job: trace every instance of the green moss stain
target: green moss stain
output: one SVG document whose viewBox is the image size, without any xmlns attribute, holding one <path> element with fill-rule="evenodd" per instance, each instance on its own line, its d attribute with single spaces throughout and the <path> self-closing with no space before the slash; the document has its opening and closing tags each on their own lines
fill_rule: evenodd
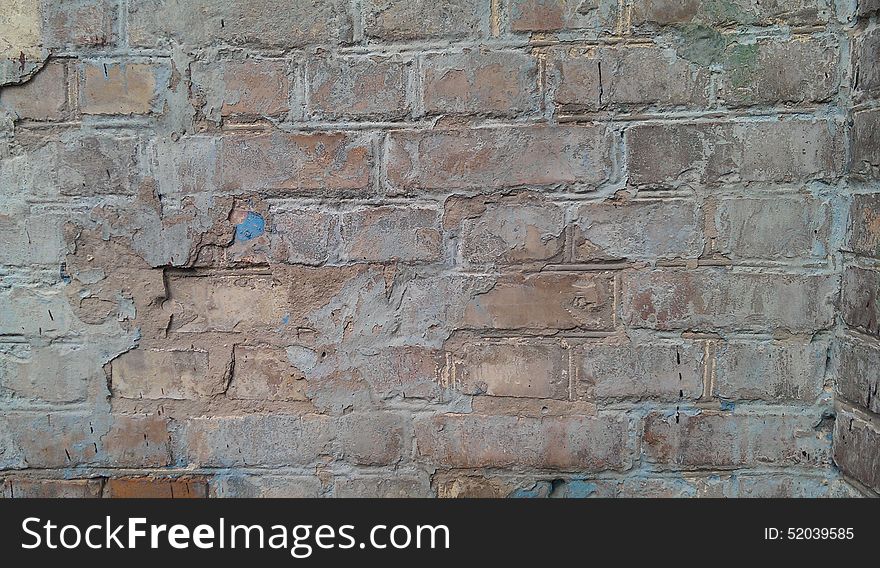
<svg viewBox="0 0 880 568">
<path fill-rule="evenodd" d="M 753 75 L 757 65 L 759 49 L 758 45 L 754 44 L 746 45 L 738 44 L 733 46 L 728 50 L 725 65 L 730 75 L 731 86 L 736 89 L 745 87 L 751 83 Z"/>
<path fill-rule="evenodd" d="M 711 28 L 697 24 L 690 24 L 682 27 L 677 41 L 676 50 L 679 56 L 695 64 L 705 67 L 721 61 L 728 42 L 727 38 L 719 32 Z"/>
</svg>

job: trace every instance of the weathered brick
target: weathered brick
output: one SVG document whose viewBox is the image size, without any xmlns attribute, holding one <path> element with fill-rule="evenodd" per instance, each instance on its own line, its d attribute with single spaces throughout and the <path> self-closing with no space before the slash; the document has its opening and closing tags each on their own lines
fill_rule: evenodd
<svg viewBox="0 0 880 568">
<path fill-rule="evenodd" d="M 733 182 L 786 182 L 833 178 L 841 173 L 843 160 L 840 130 L 834 123 L 788 120 L 769 122 L 703 123 L 636 126 L 630 129 L 627 135 L 630 182 L 637 185 L 672 185 L 693 183 L 712 185 Z"/>
<path fill-rule="evenodd" d="M 518 127 L 392 132 L 389 136 L 388 178 L 394 190 L 405 192 L 416 189 L 452 189 L 459 188 L 482 189 L 530 185 L 548 186 L 561 184 L 595 186 L 608 179 L 611 173 L 610 152 L 610 136 L 604 128 L 592 126 L 560 126 L 556 127 Z"/>
<path fill-rule="evenodd" d="M 624 275 L 622 286 L 622 309 L 624 321 L 635 327 L 664 330 L 731 329 L 764 331 L 774 329 L 809 332 L 830 327 L 834 320 L 834 301 L 839 280 L 834 276 L 811 276 L 787 274 L 765 274 L 738 272 L 722 269 L 706 269 L 697 271 L 659 270 L 630 272 Z"/>
<path fill-rule="evenodd" d="M 777 342 L 730 341 L 719 344 L 716 349 L 714 376 L 715 395 L 730 401 L 757 400 L 777 402 L 788 401 L 801 401 L 805 403 L 814 403 L 823 391 L 825 376 L 825 366 L 829 345 L 827 341 L 821 340 L 809 341 L 790 340 Z"/>
<path fill-rule="evenodd" d="M 856 267 L 847 267 L 843 273 L 841 295 L 841 313 L 845 322 L 852 327 L 861 329 L 867 333 L 880 336 L 880 304 L 878 304 L 878 294 L 880 294 L 880 272 Z"/>
<path fill-rule="evenodd" d="M 781 42 L 775 41 L 764 41 L 751 44 L 735 43 L 729 46 L 724 55 L 724 70 L 718 90 L 718 96 L 729 106 L 781 103 L 812 103 L 826 101 L 836 94 L 839 56 L 837 46 L 825 41 L 808 39 Z"/>
<path fill-rule="evenodd" d="M 412 63 L 401 59 L 355 56 L 340 58 L 324 57 L 308 62 L 308 108 L 311 115 L 319 119 L 369 118 L 377 119 L 398 119 L 403 117 L 411 110 L 407 97 L 407 92 Z"/>
<path fill-rule="evenodd" d="M 13 477 L 2 480 L 0 484 L 0 497 L 7 498 L 40 498 L 47 499 L 70 498 L 101 498 L 102 484 L 101 479 L 34 479 Z"/>
<path fill-rule="evenodd" d="M 341 449 L 344 459 L 358 465 L 386 465 L 398 463 L 408 455 L 411 447 L 411 429 L 408 416 L 398 413 L 373 411 L 366 413 L 350 413 L 340 419 L 339 434 Z"/>
<path fill-rule="evenodd" d="M 574 29 L 588 30 L 595 33 L 613 31 L 617 21 L 619 3 L 614 0 L 599 0 L 595 2 L 560 2 L 556 0 L 508 0 L 507 5 L 511 30 L 518 32 L 545 31 L 558 31 Z"/>
<path fill-rule="evenodd" d="M 857 13 L 858 15 L 863 16 L 869 15 L 870 13 L 875 11 L 880 10 L 880 0 L 858 0 Z"/>
<path fill-rule="evenodd" d="M 43 36 L 44 45 L 48 48 L 56 49 L 68 47 L 100 47 L 116 43 L 117 39 L 114 27 L 118 18 L 117 4 L 111 0 L 68 0 L 64 2 L 42 2 Z"/>
<path fill-rule="evenodd" d="M 424 109 L 431 114 L 478 114 L 483 113 L 495 116 L 513 116 L 518 114 L 536 112 L 540 106 L 538 69 L 537 60 L 534 56 L 519 52 L 510 52 L 472 50 L 461 53 L 452 53 L 429 55 L 424 59 Z"/>
<path fill-rule="evenodd" d="M 854 56 L 857 80 L 855 86 L 857 91 L 862 91 L 861 95 L 866 95 L 880 88 L 880 65 L 877 60 L 877 55 L 880 50 L 880 31 L 876 28 L 857 37 L 854 47 Z"/>
<path fill-rule="evenodd" d="M 444 378 L 454 387 L 469 395 L 480 395 L 568 400 L 569 396 L 569 361 L 567 349 L 557 343 L 538 342 L 522 339 L 508 339 L 493 341 L 476 341 L 464 340 L 451 345 L 448 341 L 444 348 L 451 356 Z"/>
<path fill-rule="evenodd" d="M 556 80 L 554 100 L 566 110 L 578 110 L 593 111 L 611 109 L 635 110 L 659 107 L 693 107 L 704 106 L 708 103 L 709 77 L 708 69 L 696 65 L 680 57 L 671 49 L 636 46 L 586 49 L 582 51 L 571 50 L 555 54 L 552 61 Z"/>
<path fill-rule="evenodd" d="M 666 200 L 662 201 L 632 201 L 591 203 L 581 206 L 578 212 L 574 241 L 574 260 L 613 259 L 625 258 L 654 260 L 665 258 L 694 258 L 702 255 L 704 244 L 700 228 L 701 222 L 699 210 L 696 204 L 689 201 Z"/>
<path fill-rule="evenodd" d="M 490 290 L 473 298 L 466 305 L 461 327 L 472 329 L 535 329 L 539 330 L 584 329 L 609 329 L 613 324 L 613 289 L 610 275 L 603 273 L 540 273 L 528 275 L 512 275 L 500 278 Z"/>
<path fill-rule="evenodd" d="M 63 224 L 75 216 L 71 211 L 66 213 L 37 209 L 23 204 L 7 202 L 4 213 L 0 213 L 0 239 L 6 247 L 0 249 L 0 264 L 23 266 L 46 265 L 59 266 L 65 256 L 66 248 L 62 233 Z"/>
<path fill-rule="evenodd" d="M 335 435 L 334 421 L 326 416 L 314 415 L 297 416 L 274 414 L 270 415 L 259 415 L 193 418 L 186 422 L 180 442 L 180 455 L 187 463 L 207 467 L 307 465 L 332 452 L 332 441 Z"/>
<path fill-rule="evenodd" d="M 475 2 L 471 0 L 413 0 L 409 2 L 397 2 L 393 0 L 365 0 L 364 5 L 365 15 L 364 32 L 367 37 L 387 41 L 422 39 L 457 39 L 481 37 L 488 34 L 489 5 L 484 2 Z"/>
<path fill-rule="evenodd" d="M 181 275 L 169 277 L 168 284 L 176 304 L 170 331 L 185 333 L 210 331 L 223 332 L 233 332 L 239 329 L 267 328 L 273 329 L 279 326 L 288 310 L 287 290 L 270 276 L 254 276 L 250 278 L 242 278 L 234 275 L 217 278 Z"/>
<path fill-rule="evenodd" d="M 82 197 L 98 195 L 131 194 L 132 182 L 139 177 L 140 159 L 140 150 L 138 137 L 132 133 L 68 132 L 58 135 L 42 135 L 23 132 L 15 138 L 24 145 L 28 153 L 21 161 L 12 161 L 7 164 L 12 167 L 7 173 L 15 176 L 15 186 L 4 186 L 9 192 L 24 192 L 30 197 L 34 196 L 56 198 L 60 195 Z"/>
<path fill-rule="evenodd" d="M 750 0 L 732 0 L 724 3 L 706 2 L 699 0 L 644 0 L 633 4 L 632 25 L 638 28 L 652 29 L 658 26 L 693 23 L 709 26 L 725 24 L 768 25 L 775 23 L 786 23 L 792 25 L 802 25 L 827 21 L 833 12 L 828 0 L 772 0 L 755 3 Z"/>
<path fill-rule="evenodd" d="M 161 111 L 165 89 L 170 79 L 170 71 L 167 65 L 160 62 L 146 62 L 140 63 L 130 62 L 88 61 L 83 63 L 80 73 L 80 109 L 83 114 L 100 115 L 141 115 Z"/>
<path fill-rule="evenodd" d="M 274 211 L 272 217 L 271 247 L 273 258 L 281 262 L 296 264 L 318 265 L 327 261 L 336 243 L 336 227 L 338 223 L 335 215 L 323 211 L 306 209 Z"/>
<path fill-rule="evenodd" d="M 0 469 L 43 468 L 61 468 L 90 465 L 121 467 L 159 467 L 168 465 L 170 458 L 168 443 L 167 421 L 158 417 L 139 415 L 91 416 L 75 413 L 8 412 L 0 420 Z"/>
<path fill-rule="evenodd" d="M 360 358 L 357 362 L 357 371 L 370 386 L 375 395 L 381 398 L 437 399 L 440 395 L 440 381 L 445 362 L 444 354 L 438 349 L 405 346 L 391 346 L 372 349 L 362 349 L 359 353 Z"/>
<path fill-rule="evenodd" d="M 343 260 L 354 261 L 373 261 L 382 262 L 394 259 L 402 261 L 437 261 L 442 255 L 442 241 L 439 229 L 439 213 L 431 209 L 411 207 L 377 207 L 349 212 L 342 214 L 340 256 Z"/>
<path fill-rule="evenodd" d="M 458 232 L 458 254 L 460 261 L 466 264 L 519 264 L 534 261 L 550 261 L 559 257 L 563 253 L 565 218 L 564 209 L 538 194 L 522 193 L 512 196 L 480 196 L 472 198 L 452 197 L 445 202 L 444 227 Z"/>
<path fill-rule="evenodd" d="M 880 375 L 876 372 L 880 367 L 880 345 L 873 341 L 848 335 L 838 340 L 835 348 L 837 361 L 836 372 L 836 391 L 840 396 L 863 409 L 880 415 Z"/>
<path fill-rule="evenodd" d="M 309 358 L 307 349 L 295 346 L 286 349 L 277 347 L 258 347 L 238 345 L 234 349 L 234 365 L 232 375 L 227 392 L 227 397 L 235 399 L 264 400 L 307 400 L 307 373 L 317 363 L 317 353 Z M 294 362 L 305 368 L 299 368 Z"/>
<path fill-rule="evenodd" d="M 333 496 L 340 498 L 423 498 L 433 496 L 429 481 L 427 476 L 411 476 L 396 472 L 393 478 L 384 476 L 356 477 L 343 476 L 335 478 Z"/>
<path fill-rule="evenodd" d="M 212 477 L 209 485 L 210 497 L 223 498 L 313 498 L 320 497 L 323 490 L 321 480 L 314 476 L 293 476 L 229 474 L 225 475 L 216 475 Z"/>
<path fill-rule="evenodd" d="M 827 431 L 822 425 L 816 426 L 817 419 L 812 416 L 792 414 L 735 414 L 704 411 L 698 414 L 654 412 L 646 416 L 643 443 L 643 450 L 648 459 L 659 466 L 680 469 L 723 469 L 762 465 L 790 466 L 801 465 L 826 465 L 830 456 L 830 439 Z"/>
<path fill-rule="evenodd" d="M 872 257 L 880 257 L 880 194 L 860 194 L 853 196 L 849 212 L 847 249 L 856 253 Z"/>
<path fill-rule="evenodd" d="M 19 397 L 54 402 L 74 402 L 84 400 L 88 395 L 90 385 L 96 385 L 105 380 L 99 360 L 100 354 L 99 350 L 89 346 L 74 344 L 57 343 L 43 346 L 33 345 L 7 344 L 0 347 L 0 387 L 7 389 Z"/>
<path fill-rule="evenodd" d="M 579 398 L 596 399 L 655 399 L 667 401 L 694 400 L 703 395 L 704 346 L 698 343 L 685 343 L 619 344 L 587 343 L 573 348 L 576 364 L 575 392 Z"/>
<path fill-rule="evenodd" d="M 438 497 L 445 498 L 561 498 L 616 497 L 618 492 L 617 481 L 597 479 L 567 478 L 556 476 L 543 477 L 532 475 L 478 475 L 455 472 L 434 474 L 434 482 Z"/>
<path fill-rule="evenodd" d="M 257 59 L 248 59 L 243 61 L 199 62 L 191 66 L 193 92 L 204 99 L 203 111 L 209 116 L 216 113 L 223 117 L 239 115 L 248 116 L 278 116 L 286 114 L 289 110 L 290 82 L 288 76 L 288 63 L 283 60 Z"/>
<path fill-rule="evenodd" d="M 255 44 L 272 47 L 299 47 L 312 44 L 337 44 L 351 42 L 353 35 L 353 15 L 347 0 L 328 0 L 318 3 L 307 0 L 258 0 L 246 3 L 230 0 L 143 0 L 129 7 L 129 41 L 133 47 L 151 47 L 168 44 L 172 39 L 190 46 L 205 46 L 217 41 L 233 44 Z"/>
<path fill-rule="evenodd" d="M 209 353 L 201 350 L 164 350 L 139 348 L 128 352 L 111 362 L 110 369 L 113 394 L 124 398 L 141 399 L 189 399 L 222 391 L 223 377 L 210 377 L 209 372 Z"/>
<path fill-rule="evenodd" d="M 628 423 L 625 417 L 609 414 L 594 418 L 574 417 L 525 418 L 521 417 L 447 414 L 433 417 L 417 418 L 415 424 L 418 455 L 429 463 L 457 468 L 494 468 L 529 467 L 547 469 L 586 471 L 625 470 L 631 466 L 632 460 L 626 439 Z"/>
<path fill-rule="evenodd" d="M 874 179 L 880 178 L 880 109 L 872 109 L 854 113 L 853 117 L 852 140 L 851 144 L 852 150 L 851 170 L 859 176 Z"/>
<path fill-rule="evenodd" d="M 276 131 L 270 134 L 244 135 L 232 135 L 222 138 L 218 162 L 221 189 L 228 190 L 259 191 L 277 189 L 287 192 L 306 191 L 363 191 L 369 187 L 372 152 L 369 140 L 366 136 L 337 133 L 288 134 Z"/>
<path fill-rule="evenodd" d="M 59 121 L 67 117 L 68 108 L 67 65 L 63 59 L 50 62 L 28 82 L 21 85 L 4 87 L 0 92 L 0 108 L 4 108 L 10 112 L 18 118 L 43 121 Z"/>
<path fill-rule="evenodd" d="M 876 450 L 880 445 L 880 429 L 876 424 L 869 422 L 850 412 L 839 409 L 835 423 L 833 453 L 834 461 L 840 469 L 876 492 L 880 492 L 880 455 Z"/>
<path fill-rule="evenodd" d="M 106 483 L 105 496 L 111 498 L 207 498 L 208 484 L 204 478 L 194 477 L 165 478 L 161 477 L 144 476 L 142 477 L 116 477 L 108 479 Z"/>
<path fill-rule="evenodd" d="M 829 242 L 832 227 L 831 208 L 828 201 L 800 195 L 790 198 L 775 197 L 723 199 L 719 201 L 715 210 L 715 245 L 718 252 L 729 258 L 765 258 L 770 259 L 824 257 L 831 252 Z"/>
</svg>

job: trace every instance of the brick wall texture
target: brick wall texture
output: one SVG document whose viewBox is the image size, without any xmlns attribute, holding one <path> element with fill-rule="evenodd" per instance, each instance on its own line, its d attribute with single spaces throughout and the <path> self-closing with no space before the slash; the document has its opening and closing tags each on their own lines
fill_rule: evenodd
<svg viewBox="0 0 880 568">
<path fill-rule="evenodd" d="M 880 3 L 874 0 L 2 0 L 0 31 L 0 496 L 438 496 L 639 497 L 643 496 L 810 497 L 875 495 L 880 489 Z"/>
</svg>

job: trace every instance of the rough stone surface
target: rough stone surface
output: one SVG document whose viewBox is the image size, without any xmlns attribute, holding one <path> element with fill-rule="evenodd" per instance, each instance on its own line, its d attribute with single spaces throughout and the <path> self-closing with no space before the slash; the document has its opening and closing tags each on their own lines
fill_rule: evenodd
<svg viewBox="0 0 880 568">
<path fill-rule="evenodd" d="M 880 361 L 880 130 L 877 1 L 783 0 L 137 0 L 7 0 L 0 11 L 0 497 L 823 497 L 868 495 L 880 492 L 878 365 Z"/>
</svg>

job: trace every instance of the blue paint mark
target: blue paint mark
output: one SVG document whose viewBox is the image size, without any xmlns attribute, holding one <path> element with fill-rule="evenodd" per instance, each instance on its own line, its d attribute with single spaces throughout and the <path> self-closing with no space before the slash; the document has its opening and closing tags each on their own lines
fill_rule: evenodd
<svg viewBox="0 0 880 568">
<path fill-rule="evenodd" d="M 721 400 L 720 405 L 720 409 L 723 411 L 733 411 L 735 408 L 735 403 L 732 401 L 725 400 Z"/>
<path fill-rule="evenodd" d="M 587 498 L 596 493 L 598 489 L 595 483 L 590 482 L 583 480 L 573 479 L 565 483 L 560 494 L 561 497 L 570 498 Z"/>
<path fill-rule="evenodd" d="M 259 214 L 252 212 L 248 212 L 247 216 L 241 223 L 236 226 L 235 236 L 235 240 L 240 242 L 249 241 L 262 235 L 265 230 L 265 220 Z"/>
<path fill-rule="evenodd" d="M 281 319 L 283 325 L 287 325 L 289 322 L 290 318 L 290 314 L 288 313 L 286 313 Z"/>
</svg>

